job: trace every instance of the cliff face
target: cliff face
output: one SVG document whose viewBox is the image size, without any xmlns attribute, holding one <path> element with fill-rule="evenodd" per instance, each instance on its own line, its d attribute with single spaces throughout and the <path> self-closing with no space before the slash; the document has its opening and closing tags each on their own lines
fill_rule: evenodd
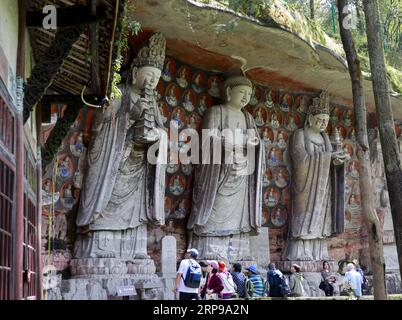
<svg viewBox="0 0 402 320">
<path fill-rule="evenodd" d="M 292 90 L 305 90 L 311 92 L 316 92 L 327 88 L 336 103 L 350 105 L 352 101 L 351 83 L 342 47 L 339 43 L 329 37 L 321 30 L 312 26 L 304 17 L 288 8 L 281 1 L 275 1 L 256 17 L 248 16 L 235 12 L 220 2 L 214 1 L 178 0 L 155 1 L 135 1 L 136 8 L 130 19 L 140 22 L 144 31 L 162 31 L 167 38 L 168 53 L 178 58 L 204 70 L 225 71 L 234 66 L 241 66 L 247 72 L 247 76 L 261 84 L 271 85 L 273 81 L 279 85 Z M 366 72 L 365 88 L 367 105 L 370 111 L 374 111 L 374 98 L 369 73 Z M 395 93 L 390 97 L 395 118 L 402 118 L 402 97 Z M 392 70 L 390 74 L 391 83 L 398 89 L 401 82 L 399 72 Z"/>
</svg>

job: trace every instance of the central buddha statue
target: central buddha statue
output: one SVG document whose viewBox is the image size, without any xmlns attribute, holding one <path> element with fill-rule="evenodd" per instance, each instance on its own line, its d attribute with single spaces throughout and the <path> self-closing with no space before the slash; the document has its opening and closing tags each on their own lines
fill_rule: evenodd
<svg viewBox="0 0 402 320">
<path fill-rule="evenodd" d="M 252 82 L 242 76 L 234 76 L 227 79 L 224 84 L 225 102 L 221 105 L 217 105 L 209 108 L 204 115 L 202 129 L 216 130 L 212 139 L 216 139 L 224 151 L 218 157 L 220 161 L 209 163 L 203 163 L 196 166 L 195 173 L 192 208 L 187 227 L 191 230 L 190 239 L 190 246 L 199 249 L 199 259 L 215 259 L 228 261 L 251 260 L 250 254 L 249 235 L 258 235 L 261 224 L 261 204 L 263 176 L 265 172 L 264 146 L 261 142 L 253 116 L 243 109 L 249 103 L 252 92 Z M 233 161 L 229 164 L 222 154 L 228 152 L 234 154 Z M 228 130 L 233 133 L 234 138 L 229 143 L 224 134 Z M 215 158 L 217 150 L 213 148 L 211 157 Z M 203 144 L 212 142 L 205 139 L 203 131 Z M 251 148 L 253 152 L 248 152 Z"/>
</svg>

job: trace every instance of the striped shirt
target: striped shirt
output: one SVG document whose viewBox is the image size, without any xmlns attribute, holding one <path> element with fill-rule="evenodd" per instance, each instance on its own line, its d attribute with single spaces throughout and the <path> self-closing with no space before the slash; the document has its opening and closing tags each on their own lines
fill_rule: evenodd
<svg viewBox="0 0 402 320">
<path fill-rule="evenodd" d="M 253 297 L 262 297 L 264 293 L 264 287 L 263 280 L 261 276 L 256 274 L 253 274 L 249 276 L 250 283 L 251 282 L 253 285 Z"/>
</svg>

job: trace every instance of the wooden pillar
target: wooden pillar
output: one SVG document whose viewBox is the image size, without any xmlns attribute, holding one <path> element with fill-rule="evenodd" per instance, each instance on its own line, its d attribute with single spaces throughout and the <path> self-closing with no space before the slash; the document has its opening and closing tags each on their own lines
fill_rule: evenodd
<svg viewBox="0 0 402 320">
<path fill-rule="evenodd" d="M 15 199 L 16 207 L 15 220 L 14 263 L 14 300 L 21 300 L 23 297 L 23 255 L 24 209 L 24 136 L 23 123 L 22 100 L 22 90 L 25 68 L 25 61 L 24 57 L 25 53 L 25 23 L 26 5 L 25 0 L 18 0 L 19 15 L 18 38 L 17 61 L 17 74 L 16 78 L 17 82 L 17 104 L 16 125 L 17 129 L 16 144 L 16 194 Z"/>
<path fill-rule="evenodd" d="M 91 64 L 91 91 L 92 95 L 98 96 L 100 93 L 100 85 L 99 62 L 98 38 L 98 31 L 99 29 L 97 21 L 91 24 L 89 29 L 90 33 L 90 39 L 91 57 L 92 55 Z M 97 9 L 97 0 L 91 0 L 91 14 L 96 17 Z"/>
<path fill-rule="evenodd" d="M 41 250 L 42 246 L 41 241 L 41 230 L 42 208 L 42 201 L 41 203 L 42 195 L 42 177 L 41 154 L 42 116 L 41 118 L 42 110 L 42 106 L 39 104 L 36 109 L 36 123 L 37 145 L 36 166 L 37 182 L 36 186 L 37 192 L 37 220 L 37 254 L 36 259 L 37 271 L 37 283 L 36 294 L 37 300 L 42 300 L 42 269 L 41 260 L 42 254 Z"/>
</svg>

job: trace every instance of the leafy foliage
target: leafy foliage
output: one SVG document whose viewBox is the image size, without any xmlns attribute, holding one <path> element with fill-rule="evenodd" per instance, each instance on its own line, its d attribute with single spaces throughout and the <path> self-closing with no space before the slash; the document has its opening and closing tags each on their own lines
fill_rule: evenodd
<svg viewBox="0 0 402 320">
<path fill-rule="evenodd" d="M 307 39 L 311 39 L 321 44 L 330 48 L 339 54 L 344 55 L 343 49 L 341 44 L 337 19 L 338 14 L 335 0 L 222 0 L 214 1 L 222 4 L 237 12 L 251 16 L 263 20 L 268 16 L 275 18 L 275 16 L 279 17 L 279 22 Z M 382 34 L 387 65 L 388 76 L 392 89 L 402 94 L 402 1 L 400 0 L 379 0 L 380 12 L 380 16 L 382 24 Z M 362 3 L 363 0 L 350 0 L 350 5 L 349 9 L 354 22 L 352 28 L 352 32 L 358 53 L 362 61 L 364 75 L 368 78 L 370 78 L 367 47 L 367 40 L 365 26 L 365 20 Z M 281 6 L 287 9 L 288 16 L 284 15 L 284 12 L 275 12 L 280 10 Z M 213 0 L 204 0 L 204 2 L 209 2 Z"/>
<path fill-rule="evenodd" d="M 121 81 L 121 76 L 119 72 L 121 68 L 123 59 L 122 52 L 123 52 L 129 49 L 128 42 L 128 37 L 132 35 L 136 35 L 140 31 L 141 27 L 140 23 L 136 21 L 130 21 L 128 17 L 132 16 L 135 10 L 135 6 L 130 3 L 124 8 L 121 21 L 119 28 L 120 38 L 115 45 L 119 47 L 118 48 L 116 57 L 113 62 L 112 69 L 111 97 L 117 99 L 121 98 L 122 93 L 118 86 Z"/>
</svg>

